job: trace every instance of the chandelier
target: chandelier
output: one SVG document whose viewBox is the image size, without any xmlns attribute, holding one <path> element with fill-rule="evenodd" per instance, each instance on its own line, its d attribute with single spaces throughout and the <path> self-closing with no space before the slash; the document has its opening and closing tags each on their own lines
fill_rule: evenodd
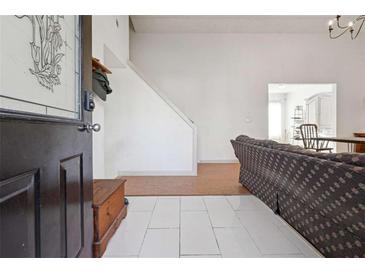
<svg viewBox="0 0 365 274">
<path fill-rule="evenodd" d="M 331 20 L 328 22 L 329 28 L 329 38 L 334 39 L 338 38 L 348 32 L 350 32 L 351 40 L 356 39 L 360 32 L 364 24 L 365 20 L 365 15 L 361 15 L 359 16 L 355 19 L 351 21 L 346 25 L 342 25 L 340 21 L 341 16 L 337 15 L 335 19 Z"/>
</svg>

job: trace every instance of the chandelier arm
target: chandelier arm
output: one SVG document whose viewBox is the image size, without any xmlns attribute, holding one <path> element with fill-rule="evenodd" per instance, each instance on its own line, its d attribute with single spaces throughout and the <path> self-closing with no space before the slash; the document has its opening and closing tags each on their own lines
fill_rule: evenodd
<svg viewBox="0 0 365 274">
<path fill-rule="evenodd" d="M 336 35 L 333 34 L 334 27 L 333 29 L 332 23 L 330 23 L 329 30 L 329 38 L 334 39 L 338 38 L 343 35 L 349 30 L 350 34 L 352 40 L 357 38 L 362 29 L 365 24 L 365 15 L 361 15 L 352 21 L 351 20 L 347 26 L 342 26 L 340 22 L 341 16 L 337 15 L 335 20 L 336 22 L 335 29 L 336 27 L 338 31 L 339 29 L 339 33 Z M 355 32 L 355 27 L 354 25 L 358 22 L 359 22 L 359 26 Z"/>
<path fill-rule="evenodd" d="M 332 39 L 336 39 L 340 37 L 341 36 L 346 33 L 349 28 L 347 26 L 347 28 L 342 31 L 342 32 L 335 36 L 333 36 L 331 30 L 329 33 L 329 37 Z"/>
<path fill-rule="evenodd" d="M 349 27 L 345 26 L 341 26 L 340 23 L 340 17 L 336 17 L 337 27 L 340 29 L 346 29 Z"/>
<path fill-rule="evenodd" d="M 352 39 L 356 39 L 360 32 L 364 24 L 365 20 L 365 18 L 363 18 L 359 28 L 358 29 L 355 35 L 355 37 L 354 35 Z"/>
<path fill-rule="evenodd" d="M 336 18 L 337 27 L 341 29 L 345 29 L 349 27 L 347 26 L 341 26 L 340 23 L 340 17 Z M 363 20 L 365 19 L 365 15 L 361 15 L 357 17 L 354 21 L 354 22 L 358 21 Z"/>
<path fill-rule="evenodd" d="M 365 20 L 365 15 L 361 15 L 359 16 L 354 20 L 356 21 Z"/>
</svg>

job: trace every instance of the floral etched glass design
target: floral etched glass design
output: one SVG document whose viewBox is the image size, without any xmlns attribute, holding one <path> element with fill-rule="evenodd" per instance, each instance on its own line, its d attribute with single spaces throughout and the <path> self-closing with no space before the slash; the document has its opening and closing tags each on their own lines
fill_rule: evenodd
<svg viewBox="0 0 365 274">
<path fill-rule="evenodd" d="M 14 16 L 0 16 L 0 108 L 20 112 L 27 112 L 76 119 L 80 118 L 80 41 L 78 16 L 46 15 L 18 15 Z"/>
</svg>

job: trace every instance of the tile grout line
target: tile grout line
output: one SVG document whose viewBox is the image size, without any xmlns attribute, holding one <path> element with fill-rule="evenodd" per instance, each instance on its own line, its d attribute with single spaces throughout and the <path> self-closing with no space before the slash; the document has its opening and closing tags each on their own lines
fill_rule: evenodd
<svg viewBox="0 0 365 274">
<path fill-rule="evenodd" d="M 227 196 L 225 196 L 225 200 L 226 199 L 228 203 L 231 207 L 235 216 L 238 220 L 241 228 L 245 230 L 247 233 L 249 237 L 252 241 L 254 245 L 257 249 L 260 255 L 261 258 L 264 255 L 260 249 L 257 244 L 254 240 L 249 232 L 246 227 L 242 224 L 241 220 L 237 215 L 237 211 L 240 211 L 238 210 L 234 210 L 233 206 L 227 198 Z"/>
<path fill-rule="evenodd" d="M 146 228 L 142 242 L 138 252 L 138 255 L 136 256 L 140 257 L 142 249 L 144 244 L 148 229 L 149 229 L 149 226 L 151 222 L 153 214 L 157 204 L 158 200 L 157 196 L 156 199 L 152 212 L 151 210 L 151 214 L 149 220 L 149 221 Z"/>
<path fill-rule="evenodd" d="M 289 254 L 297 255 L 301 255 L 305 256 L 295 244 L 287 237 L 280 230 L 280 225 L 273 223 L 271 224 L 274 226 L 283 234 L 286 239 L 298 249 L 299 253 L 289 253 L 291 254 L 285 253 L 263 253 L 261 249 L 259 247 L 256 242 L 253 238 L 251 234 L 245 226 L 241 223 L 241 219 L 239 218 L 238 218 L 237 213 L 243 211 L 241 210 L 234 210 L 235 214 L 236 215 L 239 220 L 240 223 L 243 228 L 248 234 L 250 238 L 254 244 L 257 248 L 261 255 L 261 256 L 280 255 L 291 255 Z M 249 211 L 260 211 L 263 209 L 258 208 L 257 209 L 257 205 L 255 205 L 256 208 L 251 210 L 246 210 Z M 279 218 L 281 218 L 280 216 Z"/>
<path fill-rule="evenodd" d="M 185 254 L 181 255 L 183 258 L 196 257 L 209 258 L 210 255 L 212 258 L 216 256 L 221 256 L 218 258 L 222 258 L 222 255 L 220 254 Z M 206 256 L 208 257 L 203 257 Z"/>
<path fill-rule="evenodd" d="M 280 228 L 281 227 L 287 226 L 289 230 L 294 233 L 295 236 L 300 240 L 313 252 L 317 255 L 321 257 L 323 257 L 323 255 L 308 241 L 299 233 L 289 224 L 283 219 L 282 220 L 286 223 L 278 227 L 278 228 L 285 237 L 286 238 L 296 247 L 297 247 L 300 252 L 306 257 L 307 257 L 297 245 L 293 242 L 289 238 Z M 281 218 L 280 215 L 279 217 Z"/>
<path fill-rule="evenodd" d="M 234 213 L 236 217 L 237 217 L 235 213 L 235 209 L 234 209 L 232 204 L 231 203 L 227 198 L 229 196 L 225 196 L 226 201 L 227 201 Z M 242 225 L 241 222 L 240 224 Z"/>
<path fill-rule="evenodd" d="M 219 254 L 222 258 L 222 253 L 219 245 L 215 231 L 212 223 L 208 208 L 206 204 L 204 196 L 202 196 L 202 199 L 205 206 L 207 210 L 207 213 L 208 217 L 211 227 L 211 228 L 213 232 L 216 243 L 219 251 Z"/>
<path fill-rule="evenodd" d="M 254 239 L 253 238 L 249 231 L 248 230 L 243 224 L 241 221 L 241 219 L 237 216 L 237 212 L 241 211 L 240 210 L 234 211 L 236 210 L 233 210 L 235 215 L 237 218 L 241 226 L 247 233 L 249 237 L 252 241 L 255 246 L 259 252 L 261 256 L 259 257 L 263 257 L 263 255 L 264 255 Z"/>
<path fill-rule="evenodd" d="M 241 225 L 246 231 L 253 242 L 254 244 L 257 248 L 261 255 L 262 258 L 262 256 L 271 255 L 280 255 L 281 253 L 271 253 L 267 254 L 262 252 L 262 251 L 259 247 L 249 231 L 242 223 L 240 218 L 238 218 L 237 213 L 237 212 L 241 212 L 243 210 L 234 210 L 235 214 L 237 217 Z M 297 246 L 281 231 L 279 227 L 280 227 L 280 225 L 270 221 L 275 228 L 279 230 L 279 231 L 284 237 L 286 239 L 295 247 L 298 249 L 299 253 L 289 253 L 291 254 L 283 253 L 281 254 L 284 255 L 288 255 L 292 254 L 301 255 L 305 256 Z M 260 210 L 258 207 L 257 210 L 257 211 L 261 211 Z M 254 210 L 251 211 L 256 211 L 256 209 Z M 280 216 L 279 218 L 281 218 Z"/>
<path fill-rule="evenodd" d="M 275 213 L 271 211 L 273 213 L 274 213 L 275 218 L 279 218 L 280 219 L 279 221 L 284 223 L 272 223 L 277 229 L 283 237 L 291 243 L 294 247 L 298 249 L 299 253 L 294 253 L 284 254 L 282 255 L 296 254 L 300 254 L 304 256 L 305 258 L 305 255 L 300 249 L 280 228 L 281 226 L 285 226 L 288 225 L 290 230 L 291 229 L 294 230 L 296 232 L 283 218 L 282 219 L 280 215 L 276 215 Z M 273 254 L 263 254 L 266 255 L 275 255 Z M 278 253 L 279 255 L 281 254 L 279 253 Z M 301 236 L 300 233 L 299 235 Z"/>
<path fill-rule="evenodd" d="M 179 225 L 176 227 L 156 227 L 150 228 L 155 210 L 156 210 L 158 202 L 165 198 L 155 197 L 156 198 L 153 204 L 153 208 L 149 210 L 144 210 L 130 211 L 133 212 L 150 213 L 148 222 L 144 232 L 142 241 L 138 251 L 137 257 L 140 257 L 146 240 L 146 236 L 149 230 L 160 229 L 158 230 L 167 229 L 179 229 L 178 234 L 179 245 L 178 248 L 178 258 L 195 257 L 213 256 L 223 257 L 221 248 L 218 242 L 215 229 L 234 228 L 227 226 L 213 227 L 211 216 L 207 206 L 207 201 L 205 200 L 206 196 L 193 196 L 198 197 L 202 200 L 202 204 L 206 210 L 182 210 L 182 196 L 168 197 L 170 198 L 178 198 L 179 214 Z M 219 254 L 181 254 L 182 250 L 181 241 L 181 222 L 183 213 L 188 213 L 191 212 L 207 212 L 210 226 L 213 231 Z M 242 219 L 238 217 L 240 212 L 245 212 L 245 210 L 234 210 L 233 205 L 236 203 L 231 203 L 228 198 L 233 195 L 218 195 L 221 197 L 228 203 L 235 216 L 239 222 L 239 227 L 245 230 L 248 234 L 249 238 L 257 249 L 260 257 L 275 256 L 275 255 L 280 256 L 281 255 L 288 259 L 292 255 L 300 255 L 304 257 L 308 257 L 302 252 L 294 238 L 289 237 L 289 234 L 280 228 L 287 228 L 301 241 L 305 243 L 314 254 L 318 254 L 318 251 L 301 235 L 294 229 L 283 219 L 279 216 L 275 216 L 280 219 L 281 222 L 276 222 L 276 220 L 270 218 L 270 222 L 284 237 L 287 240 L 298 249 L 298 253 L 270 253 L 263 253 L 257 244 L 252 235 L 245 225 L 242 223 Z M 252 212 L 261 211 L 255 203 L 255 208 L 247 210 Z M 133 257 L 136 255 L 123 256 L 126 257 Z"/>
</svg>

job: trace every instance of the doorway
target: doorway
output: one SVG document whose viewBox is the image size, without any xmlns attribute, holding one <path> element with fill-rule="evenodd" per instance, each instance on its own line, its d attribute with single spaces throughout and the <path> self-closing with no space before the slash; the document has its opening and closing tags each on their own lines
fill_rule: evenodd
<svg viewBox="0 0 365 274">
<path fill-rule="evenodd" d="M 336 136 L 336 84 L 332 83 L 314 84 L 273 83 L 268 85 L 268 134 L 269 138 L 279 142 L 297 145 L 301 145 L 299 125 L 307 123 L 316 124 L 318 127 L 318 134 L 324 136 Z"/>
</svg>

